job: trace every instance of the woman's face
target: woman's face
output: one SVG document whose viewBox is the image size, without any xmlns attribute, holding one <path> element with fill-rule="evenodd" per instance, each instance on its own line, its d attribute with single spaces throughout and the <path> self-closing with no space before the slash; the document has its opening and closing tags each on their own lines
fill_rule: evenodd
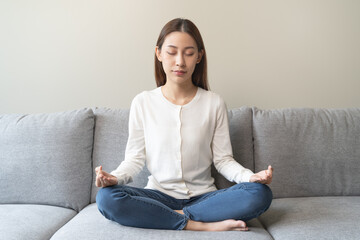
<svg viewBox="0 0 360 240">
<path fill-rule="evenodd" d="M 197 63 L 201 61 L 202 53 L 203 52 L 199 52 L 195 41 L 188 33 L 182 32 L 172 32 L 166 36 L 161 50 L 156 46 L 156 53 L 158 60 L 162 62 L 162 65 L 166 75 L 167 81 L 168 82 L 170 81 L 177 84 L 187 84 L 191 83 L 193 73 Z"/>
</svg>

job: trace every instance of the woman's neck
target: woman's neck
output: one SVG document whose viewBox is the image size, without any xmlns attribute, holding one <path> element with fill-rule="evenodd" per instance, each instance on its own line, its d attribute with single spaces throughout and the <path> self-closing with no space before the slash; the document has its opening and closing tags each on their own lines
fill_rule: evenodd
<svg viewBox="0 0 360 240">
<path fill-rule="evenodd" d="M 191 101 L 196 94 L 197 90 L 198 87 L 192 84 L 192 83 L 185 85 L 179 86 L 181 85 L 172 84 L 168 82 L 166 84 L 161 87 L 162 92 L 165 98 L 166 98 L 171 102 L 177 105 L 184 105 Z"/>
</svg>

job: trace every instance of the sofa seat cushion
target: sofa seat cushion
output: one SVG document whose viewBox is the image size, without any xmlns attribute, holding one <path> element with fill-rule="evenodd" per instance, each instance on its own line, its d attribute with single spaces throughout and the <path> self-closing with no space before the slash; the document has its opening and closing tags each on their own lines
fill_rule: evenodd
<svg viewBox="0 0 360 240">
<path fill-rule="evenodd" d="M 189 231 L 167 230 L 143 229 L 123 226 L 115 222 L 108 220 L 104 217 L 101 214 L 98 210 L 96 203 L 94 203 L 85 208 L 76 216 L 57 232 L 50 240 L 61 240 L 84 239 L 90 240 L 107 239 L 114 239 L 115 236 L 117 240 L 125 239 L 123 240 L 134 239 L 140 240 L 177 239 L 192 240 L 205 239 L 209 240 L 216 239 L 258 239 L 272 239 L 270 235 L 265 230 L 257 219 L 251 220 L 248 224 L 250 231 L 244 232 L 233 231 L 227 232 L 211 232 Z"/>
<path fill-rule="evenodd" d="M 14 240 L 22 239 L 33 240 L 41 240 L 48 239 L 61 227 L 77 214 L 77 212 L 73 210 L 61 207 L 43 205 L 21 204 L 0 204 L 0 231 L 1 239 Z"/>
<path fill-rule="evenodd" d="M 272 236 L 275 240 L 290 239 L 294 240 L 299 239 L 360 239 L 360 225 L 359 221 L 360 209 L 360 197 L 356 196 L 352 197 L 318 197 L 296 198 L 290 198 L 274 199 L 271 206 L 267 212 L 260 216 L 260 221 Z"/>
</svg>

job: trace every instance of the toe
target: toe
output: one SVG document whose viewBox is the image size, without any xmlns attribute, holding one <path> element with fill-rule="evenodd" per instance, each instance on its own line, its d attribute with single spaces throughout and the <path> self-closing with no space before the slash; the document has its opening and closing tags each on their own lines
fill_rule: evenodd
<svg viewBox="0 0 360 240">
<path fill-rule="evenodd" d="M 244 228 L 246 227 L 246 223 L 244 221 L 238 220 L 237 223 L 239 227 Z"/>
</svg>

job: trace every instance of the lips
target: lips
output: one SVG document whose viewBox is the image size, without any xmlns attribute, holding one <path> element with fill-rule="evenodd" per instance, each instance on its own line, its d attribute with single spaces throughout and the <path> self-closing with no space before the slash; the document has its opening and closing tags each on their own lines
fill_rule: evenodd
<svg viewBox="0 0 360 240">
<path fill-rule="evenodd" d="M 175 73 L 179 73 L 183 74 L 187 72 L 186 71 L 180 70 L 174 70 Z"/>
<path fill-rule="evenodd" d="M 176 76 L 184 76 L 186 72 L 181 70 L 175 70 L 173 71 Z"/>
</svg>

